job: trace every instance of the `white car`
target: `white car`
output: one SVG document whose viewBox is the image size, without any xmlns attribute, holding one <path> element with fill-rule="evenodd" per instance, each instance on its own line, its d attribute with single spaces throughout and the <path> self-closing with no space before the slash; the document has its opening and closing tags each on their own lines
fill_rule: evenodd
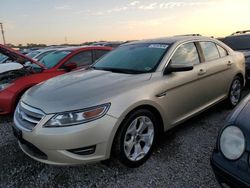
<svg viewBox="0 0 250 188">
<path fill-rule="evenodd" d="M 19 63 L 12 62 L 14 63 L 9 63 L 3 64 L 1 65 L 0 74 L 6 72 L 16 70 L 22 69 L 23 67 L 24 66 Z"/>
</svg>

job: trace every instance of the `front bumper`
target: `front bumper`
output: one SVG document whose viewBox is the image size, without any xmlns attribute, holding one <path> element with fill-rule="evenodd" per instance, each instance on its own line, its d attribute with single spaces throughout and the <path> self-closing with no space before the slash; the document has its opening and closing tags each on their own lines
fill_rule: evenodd
<svg viewBox="0 0 250 188">
<path fill-rule="evenodd" d="M 249 177 L 250 170 L 248 162 L 248 153 L 245 152 L 245 153 L 239 160 L 235 161 L 230 161 L 224 158 L 220 152 L 216 151 L 214 151 L 211 158 L 211 165 L 215 174 L 217 180 L 222 187 L 242 188 L 249 187 L 250 187 L 250 175 Z"/>
<path fill-rule="evenodd" d="M 15 96 L 13 93 L 8 91 L 9 90 L 3 90 L 5 91 L 0 91 L 0 115 L 4 115 L 12 113 L 14 110 Z"/>
<path fill-rule="evenodd" d="M 44 123 L 51 117 L 49 116 L 40 121 L 31 132 L 21 128 L 23 127 L 14 119 L 15 125 L 13 126 L 14 134 L 18 139 L 19 145 L 23 152 L 32 158 L 38 161 L 49 164 L 58 165 L 73 165 L 91 163 L 101 161 L 109 158 L 112 145 L 113 138 L 116 130 L 117 119 L 108 115 L 106 115 L 100 119 L 94 121 L 79 125 L 67 127 L 55 128 L 47 128 L 43 127 Z M 90 154 L 86 154 L 82 155 L 78 154 L 72 152 L 72 150 L 82 148 L 90 148 L 94 148 L 94 151 Z"/>
</svg>

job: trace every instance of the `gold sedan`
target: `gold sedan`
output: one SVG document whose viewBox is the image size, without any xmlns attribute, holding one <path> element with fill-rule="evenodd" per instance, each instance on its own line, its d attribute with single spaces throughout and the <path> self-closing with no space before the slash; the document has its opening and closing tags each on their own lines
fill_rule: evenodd
<svg viewBox="0 0 250 188">
<path fill-rule="evenodd" d="M 60 165 L 69 165 L 96 162 L 107 159 L 114 155 L 124 164 L 130 167 L 137 167 L 143 164 L 150 156 L 157 140 L 163 132 L 168 130 L 223 100 L 227 100 L 228 104 L 233 107 L 240 103 L 242 89 L 245 83 L 245 60 L 243 54 L 234 51 L 224 44 L 214 39 L 198 36 L 178 36 L 173 37 L 133 42 L 123 45 L 106 55 L 87 70 L 81 70 L 54 78 L 32 88 L 25 93 L 15 112 L 13 129 L 22 150 L 33 159 L 46 163 Z"/>
</svg>

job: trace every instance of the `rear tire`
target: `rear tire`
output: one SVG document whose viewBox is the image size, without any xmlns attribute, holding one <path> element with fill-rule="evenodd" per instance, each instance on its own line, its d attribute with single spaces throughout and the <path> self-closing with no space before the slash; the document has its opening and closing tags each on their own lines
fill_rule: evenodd
<svg viewBox="0 0 250 188">
<path fill-rule="evenodd" d="M 131 168 L 135 168 L 140 166 L 145 163 L 152 153 L 154 147 L 159 134 L 159 122 L 154 114 L 150 111 L 146 109 L 140 109 L 127 116 L 125 120 L 121 124 L 116 136 L 113 147 L 113 151 L 117 159 L 124 165 Z"/>
<path fill-rule="evenodd" d="M 230 87 L 230 90 L 228 96 L 227 103 L 230 108 L 234 108 L 235 107 L 240 103 L 241 99 L 243 86 L 243 82 L 241 78 L 242 77 L 236 76 L 233 81 Z"/>
</svg>

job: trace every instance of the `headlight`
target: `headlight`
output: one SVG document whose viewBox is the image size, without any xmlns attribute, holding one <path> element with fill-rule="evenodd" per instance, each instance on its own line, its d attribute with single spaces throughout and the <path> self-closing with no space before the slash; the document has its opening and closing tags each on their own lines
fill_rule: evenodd
<svg viewBox="0 0 250 188">
<path fill-rule="evenodd" d="M 110 106 L 110 104 L 105 104 L 82 110 L 69 112 L 61 113 L 57 114 L 48 121 L 45 125 L 45 127 L 59 127 L 76 125 L 84 123 L 95 120 L 104 116 L 107 112 Z"/>
<path fill-rule="evenodd" d="M 0 91 L 1 91 L 11 86 L 12 85 L 14 84 L 12 83 L 4 83 L 6 84 L 1 84 L 0 87 Z"/>
<path fill-rule="evenodd" d="M 221 135 L 220 140 L 220 147 L 221 151 L 226 158 L 230 160 L 235 160 L 241 157 L 245 149 L 245 138 L 242 132 L 238 127 L 234 126 L 230 126 L 226 128 L 225 128 Z"/>
</svg>

